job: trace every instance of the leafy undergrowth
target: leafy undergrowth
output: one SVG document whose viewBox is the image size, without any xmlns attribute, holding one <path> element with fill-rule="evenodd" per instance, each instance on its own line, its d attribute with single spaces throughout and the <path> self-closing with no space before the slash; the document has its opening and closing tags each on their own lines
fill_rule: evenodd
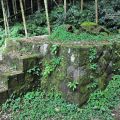
<svg viewBox="0 0 120 120">
<path fill-rule="evenodd" d="M 120 102 L 120 75 L 117 75 L 112 78 L 114 79 L 110 81 L 107 87 L 104 91 L 97 90 L 92 94 L 91 95 L 89 100 L 86 105 L 85 105 L 81 108 L 80 108 L 76 105 L 65 102 L 61 97 L 60 94 L 56 93 L 53 91 L 47 94 L 44 92 L 40 92 L 39 90 L 34 92 L 30 92 L 23 96 L 23 98 L 18 98 L 14 100 L 13 99 L 9 99 L 3 106 L 3 110 L 4 112 L 11 111 L 11 113 L 12 119 L 19 120 L 61 120 L 59 119 L 64 120 L 114 120 L 113 116 L 112 115 L 112 111 L 116 105 L 118 105 Z"/>
<path fill-rule="evenodd" d="M 52 38 L 52 40 L 59 40 L 63 41 L 76 40 L 107 40 L 109 36 L 99 35 L 97 35 L 97 36 L 86 33 L 81 33 L 78 35 L 69 33 L 60 28 L 60 29 L 56 31 L 56 29 L 54 28 L 58 27 L 64 24 L 68 24 L 74 26 L 78 31 L 79 29 L 81 24 L 86 21 L 92 21 L 94 22 L 95 15 L 94 6 L 93 8 L 94 1 L 87 1 L 90 3 L 85 3 L 87 6 L 84 10 L 83 12 L 80 12 L 79 2 L 78 1 L 74 1 L 77 3 L 73 5 L 68 5 L 68 9 L 66 15 L 67 20 L 66 18 L 65 20 L 63 5 L 57 6 L 57 7 L 55 6 L 51 11 L 50 9 L 49 16 L 50 20 L 51 30 L 55 30 L 55 32 L 53 31 Z M 103 26 L 112 32 L 119 33 L 120 24 L 120 20 L 118 16 L 116 19 L 109 17 L 111 18 L 106 17 L 106 11 L 107 13 L 107 14 L 111 14 L 113 15 L 119 13 L 119 0 L 113 1 L 115 0 L 111 0 L 111 2 L 107 2 L 103 0 L 101 0 L 99 3 L 100 10 L 99 17 L 99 24 Z M 46 18 L 45 14 L 44 9 L 41 9 L 41 12 L 37 11 L 33 14 L 29 16 L 26 16 L 26 22 L 27 26 L 28 36 L 36 36 L 41 35 L 48 34 L 46 22 Z M 10 37 L 15 40 L 25 36 L 24 29 L 22 22 L 18 23 L 18 21 L 15 21 L 15 24 L 13 21 L 10 25 Z M 6 38 L 4 29 L 0 26 L 0 46 L 2 46 Z M 109 12 L 109 9 L 113 9 L 111 10 Z M 107 9 L 106 7 L 107 5 Z"/>
<path fill-rule="evenodd" d="M 113 38 L 113 36 L 111 35 L 106 35 L 105 33 L 101 33 L 98 35 L 88 33 L 84 32 L 82 32 L 78 34 L 75 33 L 76 32 L 79 30 L 76 31 L 75 29 L 74 33 L 68 32 L 68 30 L 67 32 L 63 24 L 62 26 L 61 26 L 57 27 L 53 32 L 49 38 L 50 40 L 57 41 L 67 42 L 72 41 L 99 41 L 103 40 L 101 41 L 105 40 L 109 40 Z"/>
<path fill-rule="evenodd" d="M 37 36 L 41 35 L 48 34 L 46 27 L 42 27 L 38 26 L 32 22 L 28 21 L 27 23 L 27 27 L 28 37 Z M 14 40 L 16 40 L 20 38 L 23 38 L 25 35 L 24 29 L 22 23 L 17 23 L 15 24 L 13 25 L 15 26 L 11 26 L 10 29 L 10 38 Z M 3 29 L 3 28 L 0 27 L 0 47 L 3 45 L 6 37 L 5 32 Z"/>
</svg>

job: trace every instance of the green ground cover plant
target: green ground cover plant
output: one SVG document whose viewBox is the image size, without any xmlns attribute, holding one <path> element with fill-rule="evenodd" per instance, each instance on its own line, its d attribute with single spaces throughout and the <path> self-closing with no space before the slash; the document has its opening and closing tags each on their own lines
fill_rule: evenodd
<svg viewBox="0 0 120 120">
<path fill-rule="evenodd" d="M 56 120 L 60 119 L 65 120 L 97 120 L 95 119 L 102 120 L 114 120 L 113 116 L 112 115 L 112 111 L 119 103 L 120 105 L 120 75 L 115 75 L 111 81 L 109 83 L 106 89 L 102 91 L 101 90 L 97 90 L 93 93 L 91 95 L 87 104 L 80 108 L 80 107 L 74 104 L 67 103 L 61 96 L 60 93 L 56 93 L 52 88 L 50 92 L 46 94 L 46 92 L 44 91 L 39 90 L 31 92 L 29 92 L 25 95 L 16 99 L 12 99 L 12 98 L 8 100 L 7 101 L 2 107 L 4 112 L 8 112 L 7 111 L 11 112 L 11 115 L 12 119 L 17 120 L 24 120 L 22 119 L 29 120 L 48 120 L 52 119 Z"/>
<path fill-rule="evenodd" d="M 65 26 L 64 25 L 60 25 L 62 26 L 57 27 L 53 32 L 49 38 L 50 40 L 57 41 L 65 42 L 70 41 L 102 41 L 100 40 L 104 41 L 102 40 L 108 40 L 112 39 L 112 36 L 108 36 L 107 34 L 107 36 L 102 34 L 96 35 L 84 32 L 81 32 L 78 34 L 75 33 L 75 29 L 73 33 L 66 31 Z"/>
</svg>

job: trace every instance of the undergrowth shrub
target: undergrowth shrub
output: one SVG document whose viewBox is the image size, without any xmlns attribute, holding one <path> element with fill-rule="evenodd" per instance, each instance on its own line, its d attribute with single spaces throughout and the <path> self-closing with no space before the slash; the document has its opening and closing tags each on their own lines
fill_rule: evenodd
<svg viewBox="0 0 120 120">
<path fill-rule="evenodd" d="M 75 4 L 71 3 L 72 4 L 67 4 L 67 8 L 66 19 L 65 18 L 64 12 L 63 5 L 58 6 L 49 11 L 50 22 L 51 28 L 54 31 L 57 29 L 55 28 L 64 24 L 69 24 L 73 26 L 78 30 L 75 31 L 79 31 L 80 26 L 84 21 L 88 21 L 95 22 L 95 9 L 94 5 L 95 5 L 94 1 L 88 1 L 88 0 L 84 2 L 84 9 L 82 13 L 80 10 L 80 5 L 79 7 L 80 2 L 76 1 L 75 0 Z M 101 0 L 99 3 L 98 8 L 99 6 L 99 24 L 109 29 L 113 32 L 118 32 L 120 28 L 120 20 L 119 18 L 120 14 L 119 9 L 120 11 L 120 1 L 118 0 L 113 0 L 109 1 Z M 28 35 L 30 36 L 34 36 L 39 35 L 48 34 L 46 22 L 46 18 L 45 14 L 44 9 L 40 9 L 42 10 L 39 12 L 38 11 L 33 14 L 34 15 L 27 16 L 27 25 Z M 63 33 L 61 34 L 62 38 L 61 37 L 59 38 L 65 40 L 65 37 L 73 40 L 80 39 L 85 39 L 85 41 L 88 37 L 90 40 L 95 38 L 96 39 L 103 39 L 101 35 L 99 36 L 94 37 L 94 35 L 90 35 L 85 33 L 81 34 L 78 36 L 71 34 L 71 35 L 65 31 L 62 31 L 66 33 Z M 24 29 L 22 23 L 16 23 L 16 24 L 10 27 L 11 35 L 11 37 L 16 39 L 17 38 L 25 36 Z M 4 30 L 0 30 L 0 47 L 4 42 L 5 37 Z M 113 16 L 118 15 L 115 17 Z M 52 33 L 55 34 L 57 33 Z M 53 36 L 55 36 L 54 34 Z"/>
<path fill-rule="evenodd" d="M 51 119 L 58 120 L 56 119 L 69 120 L 91 120 L 95 119 L 102 120 L 114 120 L 113 116 L 112 115 L 112 111 L 116 105 L 120 104 L 120 75 L 115 75 L 111 81 L 109 83 L 107 87 L 104 91 L 97 90 L 93 93 L 91 95 L 87 104 L 80 108 L 76 105 L 65 102 L 59 93 L 52 90 L 47 93 L 44 91 L 39 91 L 41 90 L 30 92 L 28 93 L 21 98 L 20 97 L 14 100 L 15 99 L 9 99 L 3 106 L 3 111 L 5 112 L 10 111 L 13 113 L 11 114 L 13 119 L 21 120 L 26 119 L 33 120 L 47 120 Z"/>
<path fill-rule="evenodd" d="M 25 33 L 24 34 L 24 29 L 22 24 L 18 23 L 16 23 L 12 28 L 11 26 L 10 33 L 11 37 L 14 38 L 18 38 L 23 37 Z"/>
<path fill-rule="evenodd" d="M 112 38 L 112 36 L 107 36 L 103 34 L 96 35 L 84 32 L 80 32 L 76 34 L 76 32 L 75 34 L 76 30 L 75 28 L 73 33 L 67 31 L 65 27 L 65 25 L 61 25 L 61 26 L 55 28 L 55 29 L 49 38 L 51 40 L 55 40 L 64 42 L 71 41 L 89 41 L 93 40 L 97 41 L 104 40 L 108 40 Z"/>
</svg>

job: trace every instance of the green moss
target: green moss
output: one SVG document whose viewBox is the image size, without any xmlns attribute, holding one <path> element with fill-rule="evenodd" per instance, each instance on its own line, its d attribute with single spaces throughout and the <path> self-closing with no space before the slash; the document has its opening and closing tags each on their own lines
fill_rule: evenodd
<svg viewBox="0 0 120 120">
<path fill-rule="evenodd" d="M 81 26 L 86 27 L 97 26 L 97 24 L 93 22 L 86 22 L 88 21 L 84 22 L 81 24 Z"/>
<path fill-rule="evenodd" d="M 107 82 L 106 78 L 107 80 L 107 73 L 104 73 L 98 80 L 98 85 L 100 89 L 104 89 L 106 86 Z"/>
</svg>

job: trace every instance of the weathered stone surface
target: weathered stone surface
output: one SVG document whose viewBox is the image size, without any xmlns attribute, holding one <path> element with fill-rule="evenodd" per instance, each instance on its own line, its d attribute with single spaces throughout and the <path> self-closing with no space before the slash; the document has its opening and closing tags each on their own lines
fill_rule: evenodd
<svg viewBox="0 0 120 120">
<path fill-rule="evenodd" d="M 4 74 L 5 76 L 0 75 L 0 81 L 7 81 L 7 90 L 2 92 L 7 95 L 4 96 L 9 96 L 10 94 L 15 93 L 18 95 L 27 91 L 33 89 L 37 87 L 41 87 L 41 89 L 45 89 L 46 93 L 52 89 L 56 90 L 61 92 L 61 94 L 67 101 L 81 105 L 85 103 L 88 99 L 90 94 L 97 88 L 95 87 L 90 87 L 94 84 L 101 89 L 104 89 L 108 83 L 111 78 L 113 74 L 120 74 L 120 44 L 110 43 L 108 43 L 104 42 L 99 44 L 95 43 L 76 43 L 69 44 L 67 43 L 64 44 L 60 43 L 56 43 L 49 41 L 44 41 L 34 40 L 30 39 L 30 41 L 20 41 L 19 48 L 15 47 L 15 50 L 18 49 L 20 53 L 18 56 L 12 54 L 5 53 L 4 57 L 6 65 L 16 65 L 16 67 L 15 71 L 20 70 L 22 71 L 19 73 L 12 74 L 8 73 L 9 74 Z M 51 72 L 47 78 L 41 77 L 43 75 L 38 76 L 31 74 L 28 73 L 28 70 L 33 68 L 36 64 L 37 65 L 41 68 L 41 73 L 42 73 L 46 64 L 46 60 L 49 64 L 54 57 L 58 58 L 62 58 L 60 64 L 55 67 L 54 71 Z M 51 46 L 55 44 L 56 44 L 60 47 L 59 48 L 56 55 L 51 54 Z M 76 87 L 74 90 L 69 86 L 68 85 L 71 81 Z M 22 54 L 25 52 L 29 52 L 32 54 L 26 55 Z M 14 48 L 10 44 L 10 47 Z M 1 96 L 3 94 L 2 93 L 0 93 Z M 39 64 L 41 61 L 41 65 Z M 77 80 L 77 84 L 75 83 Z"/>
<path fill-rule="evenodd" d="M 30 90 L 34 89 L 39 86 L 40 86 L 40 78 L 37 78 L 39 77 L 34 75 L 34 76 L 27 72 L 28 70 L 33 68 L 35 66 L 39 65 L 40 60 L 41 62 L 41 57 L 38 56 L 40 55 L 34 54 L 30 55 L 18 56 L 14 56 L 12 57 L 8 55 L 10 54 L 7 54 L 4 58 L 6 63 L 8 64 L 6 65 L 13 65 L 13 64 L 17 66 L 13 71 L 12 66 L 8 66 L 8 67 L 9 68 L 4 70 L 2 66 L 1 71 L 3 72 L 0 72 L 0 98 L 1 96 L 0 101 L 0 103 L 4 102 L 10 95 L 14 93 L 16 95 L 24 94 L 26 92 Z M 5 98 L 1 97 L 4 93 L 5 94 Z M 20 69 L 20 71 L 17 70 Z M 18 67 L 20 68 L 17 68 Z"/>
<path fill-rule="evenodd" d="M 3 59 L 2 53 L 1 52 L 0 55 L 0 63 Z"/>
<path fill-rule="evenodd" d="M 90 33 L 96 34 L 100 34 L 101 32 L 105 34 L 103 35 L 108 35 L 109 33 L 109 32 L 105 27 L 95 24 L 97 23 L 91 22 L 83 22 L 81 25 L 82 30 Z"/>
<path fill-rule="evenodd" d="M 105 44 L 99 46 L 94 45 L 85 47 L 86 46 L 80 46 L 75 48 L 75 46 L 58 46 L 60 47 L 59 56 L 58 54 L 59 58 L 61 55 L 62 57 L 61 65 L 52 73 L 51 74 L 48 79 L 41 81 L 42 83 L 41 85 L 43 89 L 46 88 L 47 88 L 47 92 L 48 91 L 53 88 L 54 88 L 57 90 L 61 91 L 62 96 L 68 101 L 71 102 L 81 105 L 87 101 L 91 92 L 92 92 L 97 88 L 89 88 L 87 87 L 91 84 L 94 84 L 94 80 L 95 80 L 97 85 L 100 89 L 104 89 L 108 83 L 111 78 L 113 74 L 113 64 L 114 60 L 113 56 L 114 47 L 110 45 L 112 44 L 104 45 Z M 70 82 L 72 83 L 75 79 L 79 84 L 74 92 L 72 89 L 68 87 L 68 83 Z M 90 55 L 90 51 L 91 49 L 95 49 L 96 50 L 96 54 L 92 53 L 94 55 L 92 56 Z M 48 62 L 51 58 L 50 55 L 46 55 L 50 57 L 47 58 Z M 94 58 L 93 59 L 91 62 L 90 60 L 90 56 Z M 93 68 L 89 67 L 92 65 L 97 67 Z M 117 59 L 118 59 L 118 57 L 114 58 Z M 119 58 L 118 62 L 120 60 Z M 60 75 L 61 73 L 62 77 Z M 117 64 L 119 67 L 118 63 Z"/>
</svg>

